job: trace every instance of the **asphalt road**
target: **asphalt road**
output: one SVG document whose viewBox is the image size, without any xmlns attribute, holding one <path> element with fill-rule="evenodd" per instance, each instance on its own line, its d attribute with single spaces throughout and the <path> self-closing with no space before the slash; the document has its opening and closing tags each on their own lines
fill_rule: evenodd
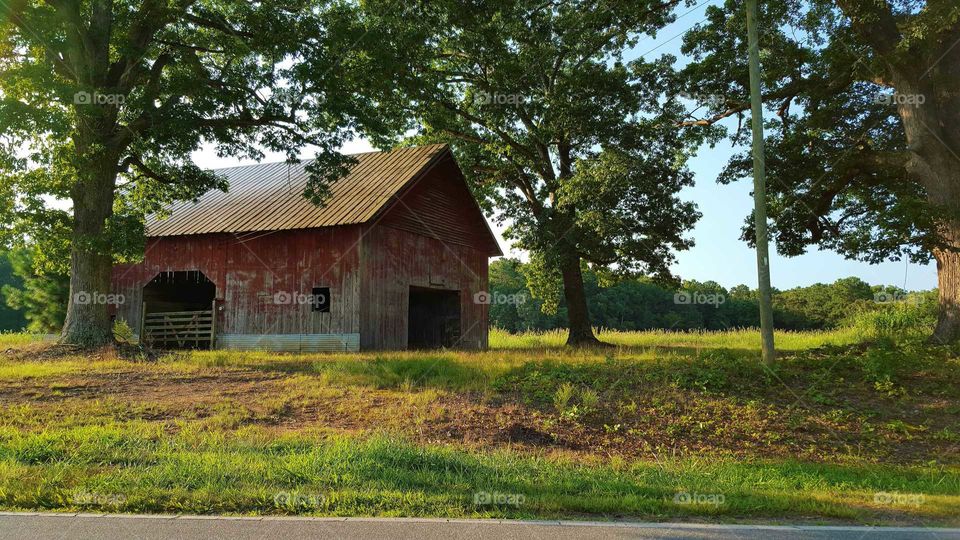
<svg viewBox="0 0 960 540">
<path fill-rule="evenodd" d="M 434 540 L 490 538 L 527 540 L 604 539 L 739 539 L 743 540 L 764 539 L 804 540 L 809 539 L 891 540 L 908 539 L 960 540 L 960 529 L 734 525 L 677 524 L 661 523 L 533 522 L 485 520 L 318 518 L 246 518 L 183 516 L 0 513 L 0 540 L 67 539 L 184 539 L 210 540 L 223 539 L 240 540 L 274 538 L 312 538 L 413 539 Z"/>
</svg>

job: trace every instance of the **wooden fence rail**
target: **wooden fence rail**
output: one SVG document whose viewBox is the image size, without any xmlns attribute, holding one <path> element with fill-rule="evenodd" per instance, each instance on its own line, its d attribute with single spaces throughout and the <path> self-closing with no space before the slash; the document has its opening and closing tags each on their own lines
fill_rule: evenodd
<svg viewBox="0 0 960 540">
<path fill-rule="evenodd" d="M 211 349 L 215 348 L 216 332 L 215 316 L 216 312 L 216 300 L 208 310 L 165 312 L 148 313 L 145 301 L 142 306 L 141 329 L 140 336 L 143 343 L 152 346 L 171 347 L 184 347 L 208 343 Z"/>
</svg>

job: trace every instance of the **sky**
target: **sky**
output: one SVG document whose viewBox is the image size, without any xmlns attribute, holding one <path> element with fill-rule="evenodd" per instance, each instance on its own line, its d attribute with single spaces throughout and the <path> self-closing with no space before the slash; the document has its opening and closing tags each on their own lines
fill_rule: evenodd
<svg viewBox="0 0 960 540">
<path fill-rule="evenodd" d="M 697 203 L 702 217 L 688 236 L 696 241 L 693 248 L 677 253 L 677 261 L 671 268 L 679 278 L 701 281 L 713 280 L 728 288 L 742 283 L 756 289 L 757 280 L 755 251 L 739 239 L 744 221 L 752 211 L 751 180 L 747 178 L 731 185 L 718 185 L 716 180 L 730 156 L 742 150 L 725 141 L 713 148 L 703 147 L 688 165 L 695 176 L 695 186 L 682 190 L 680 198 Z M 936 270 L 933 264 L 921 265 L 899 261 L 874 265 L 846 259 L 836 253 L 810 248 L 806 254 L 791 259 L 775 254 L 775 244 L 771 243 L 771 280 L 774 287 L 784 289 L 820 283 L 830 283 L 843 277 L 856 276 L 871 284 L 895 285 L 910 290 L 922 290 L 936 287 Z M 678 58 L 678 68 L 687 61 L 680 52 L 683 32 L 703 20 L 705 7 L 720 0 L 709 0 L 681 11 L 677 21 L 661 30 L 656 38 L 646 37 L 624 56 L 627 61 L 641 56 L 649 60 L 664 54 L 672 54 Z M 211 146 L 194 153 L 193 157 L 198 166 L 214 168 L 233 166 L 251 162 L 218 157 Z M 525 258 L 523 253 L 512 249 L 502 235 L 502 228 L 490 221 L 506 256 Z M 350 142 L 341 149 L 348 154 L 374 149 L 363 139 Z M 284 155 L 268 153 L 264 161 L 283 161 Z M 307 148 L 300 156 L 305 159 L 312 157 L 311 151 Z"/>
<path fill-rule="evenodd" d="M 678 260 L 673 269 L 682 279 L 713 280 L 728 288 L 741 283 L 756 287 L 756 252 L 739 239 L 744 221 L 752 212 L 752 179 L 747 178 L 730 185 L 718 185 L 715 180 L 731 156 L 743 149 L 731 147 L 730 141 L 724 141 L 713 148 L 703 147 L 689 165 L 696 179 L 696 185 L 681 192 L 683 199 L 695 201 L 703 215 L 690 235 L 695 241 L 694 248 L 677 254 Z M 847 276 L 856 276 L 871 284 L 896 285 L 911 290 L 936 288 L 936 264 L 919 265 L 900 261 L 875 265 L 849 260 L 833 252 L 810 248 L 805 255 L 789 258 L 777 255 L 775 243 L 771 243 L 771 281 L 774 287 L 784 289 L 816 283 L 828 283 Z M 648 60 L 664 54 L 672 54 L 678 58 L 677 67 L 681 67 L 689 60 L 680 52 L 683 32 L 704 21 L 706 7 L 711 4 L 721 4 L 720 0 L 710 0 L 681 11 L 678 19 L 660 32 L 656 38 L 642 39 L 625 57 L 631 59 L 641 56 Z M 736 123 L 731 117 L 728 127 Z"/>
</svg>

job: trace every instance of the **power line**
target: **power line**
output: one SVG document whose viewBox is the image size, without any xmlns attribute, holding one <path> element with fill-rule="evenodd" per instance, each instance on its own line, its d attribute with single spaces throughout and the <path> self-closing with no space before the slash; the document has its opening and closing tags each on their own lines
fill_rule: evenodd
<svg viewBox="0 0 960 540">
<path fill-rule="evenodd" d="M 687 16 L 701 7 L 713 1 L 714 0 L 704 0 L 687 11 L 677 17 L 671 24 L 675 23 Z M 639 56 L 641 57 L 658 48 L 664 44 L 687 32 L 694 26 L 704 21 L 702 20 L 688 28 L 676 36 L 671 38 L 665 42 Z M 649 36 L 639 41 L 638 44 L 646 41 L 650 39 Z"/>
<path fill-rule="evenodd" d="M 709 16 L 695 23 L 683 31 L 665 41 L 653 48 L 639 55 L 639 58 L 643 58 L 647 54 L 648 54 L 660 48 L 679 37 L 684 35 L 691 29 L 695 26 L 709 19 Z"/>
</svg>

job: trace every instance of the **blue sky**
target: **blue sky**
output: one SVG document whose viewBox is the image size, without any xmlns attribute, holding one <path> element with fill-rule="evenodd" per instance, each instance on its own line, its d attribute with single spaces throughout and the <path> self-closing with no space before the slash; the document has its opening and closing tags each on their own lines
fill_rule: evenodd
<svg viewBox="0 0 960 540">
<path fill-rule="evenodd" d="M 696 185 L 683 191 L 681 198 L 696 202 L 703 216 L 689 235 L 696 243 L 692 249 L 678 254 L 673 270 L 680 278 L 702 281 L 713 280 L 728 288 L 742 283 L 756 287 L 756 253 L 739 239 L 744 221 L 752 210 L 751 183 L 749 178 L 728 186 L 718 185 L 715 180 L 731 155 L 739 150 L 726 141 L 713 148 L 703 147 L 689 165 L 695 175 Z M 771 278 L 774 287 L 784 289 L 821 282 L 828 283 L 847 276 L 857 276 L 871 284 L 892 284 L 911 290 L 930 289 L 936 287 L 936 270 L 934 265 L 909 264 L 903 261 L 873 265 L 845 259 L 835 253 L 811 249 L 806 254 L 790 259 L 773 253 L 771 260 Z M 649 59 L 665 54 L 677 56 L 681 66 L 686 61 L 679 52 L 683 32 L 703 20 L 706 6 L 720 1 L 712 0 L 680 11 L 683 16 L 660 32 L 657 37 L 642 39 L 625 57 L 630 60 L 641 55 Z M 197 164 L 203 167 L 221 167 L 237 165 L 238 160 L 220 158 L 211 148 L 196 152 L 193 156 Z M 358 140 L 347 144 L 343 149 L 347 154 L 373 149 L 366 141 Z M 501 246 L 507 255 L 522 256 L 500 237 Z M 283 155 L 266 156 L 266 161 L 282 161 Z M 308 149 L 301 154 L 303 158 L 313 157 Z M 499 228 L 492 224 L 499 237 Z"/>
<path fill-rule="evenodd" d="M 748 178 L 731 185 L 718 185 L 715 180 L 730 156 L 743 148 L 732 148 L 728 140 L 713 148 L 703 147 L 690 165 L 696 179 L 695 187 L 684 190 L 683 197 L 697 203 L 703 216 L 690 235 L 697 243 L 692 249 L 678 254 L 678 261 L 673 270 L 683 279 L 712 280 L 728 287 L 741 283 L 756 286 L 756 253 L 739 239 L 745 218 L 752 212 L 752 180 Z M 841 277 L 856 276 L 872 284 L 893 284 L 912 290 L 929 289 L 936 287 L 936 269 L 934 264 L 922 265 L 894 262 L 874 265 L 848 260 L 833 252 L 811 249 L 799 257 L 787 258 L 775 254 L 775 245 L 771 244 L 771 278 L 773 286 L 783 289 L 820 282 L 831 282 Z M 706 5 L 719 5 L 721 0 L 711 0 L 680 11 L 681 16 L 673 23 L 662 30 L 656 38 L 642 39 L 625 58 L 632 59 L 642 55 L 648 60 L 664 54 L 672 54 L 678 58 L 678 68 L 688 61 L 680 52 L 684 32 L 704 20 Z"/>
</svg>

